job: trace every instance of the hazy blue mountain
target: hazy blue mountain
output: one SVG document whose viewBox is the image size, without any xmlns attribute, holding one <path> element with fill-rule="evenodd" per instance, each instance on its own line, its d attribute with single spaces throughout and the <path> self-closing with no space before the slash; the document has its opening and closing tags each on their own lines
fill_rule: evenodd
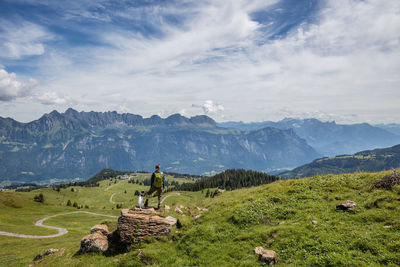
<svg viewBox="0 0 400 267">
<path fill-rule="evenodd" d="M 319 154 L 326 156 L 332 156 L 344 154 L 351 154 L 360 151 L 370 149 L 386 147 L 392 146 L 400 143 L 400 136 L 378 127 L 372 126 L 366 123 L 345 125 L 332 122 L 322 122 L 316 119 L 287 119 L 276 122 L 269 121 L 253 123 L 233 122 L 220 123 L 216 124 L 221 127 L 234 128 L 242 130 L 254 130 L 266 127 L 272 127 L 280 129 L 293 129 L 297 135 L 306 140 L 308 144 L 312 146 Z"/>
<path fill-rule="evenodd" d="M 21 123 L 9 118 L 0 118 L 0 180 L 25 181 L 37 181 L 55 178 L 61 179 L 78 177 L 87 178 L 92 176 L 103 168 L 111 168 L 121 170 L 153 170 L 154 163 L 161 163 L 165 171 L 195 174 L 204 174 L 218 172 L 230 168 L 243 168 L 264 171 L 281 168 L 298 166 L 316 158 L 320 155 L 292 130 L 282 130 L 270 127 L 254 131 L 244 131 L 217 127 L 215 121 L 206 116 L 197 116 L 189 118 L 176 114 L 164 119 L 157 116 L 146 118 L 132 114 L 119 114 L 115 112 L 78 112 L 69 108 L 64 114 L 55 111 L 29 123 Z"/>
<path fill-rule="evenodd" d="M 387 131 L 400 136 L 400 124 L 392 123 L 388 124 L 379 124 L 375 125 L 375 126 L 383 129 Z"/>
<path fill-rule="evenodd" d="M 335 174 L 344 173 L 349 173 L 362 171 L 371 172 L 377 172 L 385 170 L 395 169 L 400 167 L 400 144 L 389 148 L 371 150 L 359 152 L 353 155 L 344 155 L 328 158 L 323 158 L 315 160 L 311 163 L 299 167 L 287 172 L 282 173 L 278 176 L 292 178 L 294 177 L 299 178 L 331 173 Z"/>
</svg>

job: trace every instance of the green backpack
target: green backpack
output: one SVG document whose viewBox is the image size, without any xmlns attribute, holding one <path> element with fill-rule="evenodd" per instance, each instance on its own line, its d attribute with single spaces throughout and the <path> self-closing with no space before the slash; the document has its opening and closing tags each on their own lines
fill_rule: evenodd
<svg viewBox="0 0 400 267">
<path fill-rule="evenodd" d="M 156 172 L 154 173 L 155 177 L 153 184 L 153 186 L 157 188 L 161 188 L 163 185 L 163 177 L 162 173 L 158 172 Z"/>
</svg>

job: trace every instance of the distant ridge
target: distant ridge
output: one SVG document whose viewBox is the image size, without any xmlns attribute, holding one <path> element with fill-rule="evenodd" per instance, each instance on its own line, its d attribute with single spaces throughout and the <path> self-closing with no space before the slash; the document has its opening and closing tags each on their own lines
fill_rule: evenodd
<svg viewBox="0 0 400 267">
<path fill-rule="evenodd" d="M 291 129 L 282 130 L 270 127 L 252 131 L 243 131 L 218 127 L 213 119 L 203 115 L 188 118 L 176 113 L 164 119 L 156 115 L 146 118 L 135 114 L 111 112 L 79 112 L 73 109 L 69 109 L 62 113 L 54 111 L 28 123 L 21 123 L 9 118 L 0 118 L 0 183 L 5 180 L 9 182 L 67 182 L 76 177 L 85 180 L 105 168 L 121 170 L 138 171 L 136 170 L 153 171 L 155 163 L 161 163 L 163 170 L 169 172 L 205 175 L 212 175 L 230 168 L 242 168 L 266 171 L 297 166 L 321 156 Z"/>
<path fill-rule="evenodd" d="M 317 159 L 310 163 L 299 167 L 287 172 L 281 173 L 279 176 L 287 178 L 300 178 L 329 173 L 334 174 L 358 172 L 362 171 L 365 172 L 376 172 L 393 169 L 400 168 L 400 144 L 389 148 L 371 150 L 359 152 L 353 155 L 344 155 L 328 158 Z"/>
<path fill-rule="evenodd" d="M 302 138 L 319 153 L 324 156 L 333 156 L 345 154 L 352 154 L 359 151 L 392 146 L 400 143 L 400 136 L 394 133 L 398 125 L 389 125 L 384 129 L 366 123 L 352 124 L 338 124 L 334 121 L 329 122 L 325 122 L 315 119 L 298 119 L 286 118 L 277 122 L 270 121 L 249 123 L 237 122 L 230 122 L 218 123 L 217 125 L 221 127 L 232 128 L 243 130 L 255 130 L 267 127 L 272 127 L 280 129 L 293 129 L 296 134 Z M 392 132 L 388 131 L 392 128 Z"/>
</svg>

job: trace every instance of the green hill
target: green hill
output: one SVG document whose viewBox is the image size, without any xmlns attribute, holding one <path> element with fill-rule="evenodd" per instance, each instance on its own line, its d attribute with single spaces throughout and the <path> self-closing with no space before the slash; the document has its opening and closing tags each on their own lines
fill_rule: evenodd
<svg viewBox="0 0 400 267">
<path fill-rule="evenodd" d="M 181 219 L 183 227 L 179 229 L 174 228 L 168 237 L 150 237 L 127 253 L 109 257 L 100 254 L 74 255 L 78 250 L 80 238 L 88 233 L 91 226 L 106 219 L 82 214 L 55 217 L 46 222 L 50 225 L 68 228 L 69 233 L 61 237 L 43 240 L 31 240 L 0 236 L 0 262 L 6 266 L 26 266 L 32 262 L 34 256 L 49 248 L 55 248 L 65 251 L 44 258 L 40 266 L 142 266 L 146 264 L 157 266 L 262 266 L 254 253 L 254 248 L 259 246 L 276 251 L 279 257 L 277 266 L 400 266 L 400 185 L 395 186 L 390 190 L 377 189 L 373 186 L 375 182 L 390 174 L 390 172 L 336 175 L 326 175 L 303 179 L 281 180 L 265 185 L 239 190 L 227 191 L 212 198 L 205 198 L 205 192 L 181 192 L 181 196 L 169 197 L 165 204 L 170 205 L 172 210 L 167 214 Z M 125 201 L 125 207 L 135 203 L 135 199 L 125 198 L 124 190 L 128 190 L 129 196 L 140 185 L 119 181 L 110 185 L 110 180 L 100 181 L 100 187 L 78 187 L 72 193 L 70 188 L 62 189 L 60 193 L 48 188 L 25 193 L 10 193 L 0 192 L 0 231 L 15 231 L 29 234 L 39 232 L 31 223 L 45 216 L 74 209 L 60 205 L 62 195 L 77 201 L 90 203 L 90 210 L 116 215 L 119 211 L 110 209 L 109 196 L 114 193 L 119 193 L 120 198 L 113 201 Z M 347 199 L 357 202 L 357 207 L 353 212 L 336 211 L 336 205 Z M 45 203 L 33 202 L 33 196 L 40 192 L 45 195 Z M 176 213 L 173 208 L 183 204 L 185 216 Z M 53 233 L 51 229 L 38 229 L 49 234 Z M 197 207 L 208 208 L 208 211 L 198 211 Z M 198 220 L 193 220 L 193 216 L 203 214 Z"/>
<path fill-rule="evenodd" d="M 389 148 L 379 149 L 364 151 L 351 155 L 344 155 L 333 157 L 320 158 L 308 164 L 303 165 L 290 171 L 282 173 L 279 176 L 287 178 L 298 178 L 307 177 L 315 175 L 332 173 L 333 174 L 358 172 L 362 171 L 367 172 L 375 172 L 393 169 L 400 167 L 400 144 Z"/>
</svg>

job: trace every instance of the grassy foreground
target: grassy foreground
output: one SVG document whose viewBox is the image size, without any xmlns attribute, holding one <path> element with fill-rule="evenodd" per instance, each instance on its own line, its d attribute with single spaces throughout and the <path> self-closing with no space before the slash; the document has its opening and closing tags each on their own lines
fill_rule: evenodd
<svg viewBox="0 0 400 267">
<path fill-rule="evenodd" d="M 362 173 L 338 175 L 326 175 L 296 180 L 281 180 L 268 185 L 226 192 L 212 198 L 204 198 L 205 192 L 182 192 L 182 196 L 170 197 L 165 204 L 172 206 L 169 215 L 180 218 L 184 228 L 176 229 L 167 237 L 151 237 L 128 253 L 110 257 L 96 254 L 79 256 L 72 256 L 79 248 L 80 237 L 88 233 L 91 226 L 106 219 L 83 214 L 66 215 L 48 220 L 46 224 L 66 227 L 70 232 L 65 236 L 44 240 L 33 240 L 5 237 L 0 237 L 0 263 L 6 266 L 25 266 L 30 263 L 35 255 L 51 247 L 65 252 L 46 257 L 40 264 L 46 266 L 141 266 L 145 264 L 153 264 L 157 266 L 261 266 L 254 253 L 254 247 L 259 246 L 276 251 L 279 257 L 277 266 L 400 266 L 400 186 L 395 186 L 391 191 L 372 188 L 372 183 L 390 173 Z M 0 193 L 0 231 L 17 231 L 25 233 L 36 233 L 32 222 L 49 214 L 65 211 L 66 207 L 59 204 L 39 204 L 30 200 L 38 192 L 16 193 L 4 198 L 4 193 Z M 97 190 L 99 200 L 91 202 L 89 210 L 111 214 L 119 214 L 109 201 L 110 195 L 120 186 L 126 190 L 130 189 L 121 181 L 105 191 L 110 186 L 107 182 L 102 187 L 84 190 Z M 336 205 L 347 199 L 355 201 L 358 209 L 351 212 L 336 211 Z M 175 205 L 185 205 L 185 217 L 173 212 Z M 41 189 L 45 196 L 60 193 L 45 191 L 52 189 Z M 23 214 L 27 214 L 21 222 L 13 222 L 13 217 L 20 218 Z M 40 234 L 52 234 L 50 229 L 40 229 Z M 210 211 L 199 211 L 196 207 L 206 207 Z M 199 214 L 203 214 L 196 222 L 192 217 Z M 5 203 L 4 199 L 10 199 L 15 204 Z M 134 203 L 131 192 L 128 193 L 133 200 L 125 205 Z M 312 224 L 311 220 L 317 220 L 316 226 Z M 7 223 L 3 223 L 3 218 L 8 218 Z M 125 199 L 122 191 L 121 201 Z"/>
</svg>

